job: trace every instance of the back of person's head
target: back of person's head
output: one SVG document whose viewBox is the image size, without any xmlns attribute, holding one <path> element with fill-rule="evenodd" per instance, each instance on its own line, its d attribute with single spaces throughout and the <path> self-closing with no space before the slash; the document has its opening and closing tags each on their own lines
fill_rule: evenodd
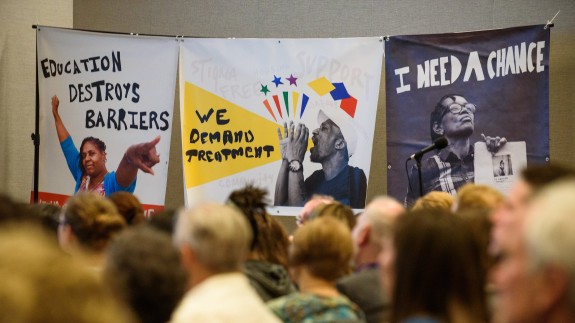
<svg viewBox="0 0 575 323">
<path fill-rule="evenodd" d="M 119 213 L 123 216 L 125 220 L 128 225 L 133 225 L 142 223 L 146 221 L 143 207 L 138 198 L 134 194 L 124 191 L 119 191 L 110 195 L 109 198 L 115 205 Z"/>
<path fill-rule="evenodd" d="M 250 248 L 252 252 L 256 254 L 257 258 L 287 267 L 287 249 L 289 244 L 288 233 L 279 222 L 266 212 L 266 208 L 268 204 L 266 200 L 267 191 L 256 187 L 252 185 L 248 185 L 243 188 L 232 192 L 229 197 L 228 200 L 241 210 L 250 224 L 253 234 L 253 239 Z"/>
<path fill-rule="evenodd" d="M 495 188 L 485 185 L 469 183 L 461 187 L 457 195 L 455 203 L 453 205 L 453 209 L 455 209 L 456 215 L 460 217 L 468 227 L 480 246 L 482 255 L 482 266 L 485 276 L 493 264 L 493 260 L 489 253 L 489 246 L 491 242 L 491 231 L 493 226 L 492 215 L 505 201 L 505 196 Z"/>
<path fill-rule="evenodd" d="M 575 249 L 575 179 L 558 181 L 541 190 L 534 200 L 526 219 L 524 230 L 529 270 L 553 273 L 555 278 L 549 281 L 562 281 L 566 286 L 554 287 L 558 288 L 565 288 L 564 294 L 572 315 L 575 315 L 575 257 L 572 256 Z"/>
<path fill-rule="evenodd" d="M 484 274 L 486 275 L 493 264 L 494 259 L 490 253 L 489 247 L 491 242 L 491 232 L 493 224 L 489 217 L 491 211 L 487 209 L 475 208 L 471 208 L 469 209 L 465 209 L 461 211 L 457 211 L 455 215 L 461 218 L 468 227 L 472 236 L 476 240 L 479 245 L 481 253 L 481 261 Z"/>
<path fill-rule="evenodd" d="M 143 323 L 168 322 L 174 309 L 185 292 L 186 282 L 186 274 L 181 262 L 179 251 L 173 246 L 170 236 L 165 232 L 146 226 L 138 226 L 123 231 L 113 239 L 106 252 L 106 259 L 103 274 L 104 280 L 121 300 L 130 306 Z"/>
<path fill-rule="evenodd" d="M 377 249 L 381 249 L 383 239 L 390 236 L 393 224 L 398 218 L 406 212 L 405 207 L 398 201 L 394 198 L 387 196 L 378 196 L 371 201 L 366 207 L 363 213 L 357 217 L 358 221 L 355 228 L 353 230 L 354 233 L 359 234 L 359 232 L 365 228 L 369 227 L 369 231 L 370 239 L 377 248 Z"/>
<path fill-rule="evenodd" d="M 17 222 L 34 222 L 34 219 L 31 215 L 29 211 L 28 205 L 21 203 L 16 201 L 8 195 L 0 194 L 0 225 L 12 223 Z"/>
<path fill-rule="evenodd" d="M 104 286 L 99 278 L 69 257 L 62 253 L 55 241 L 42 230 L 19 225 L 18 227 L 4 228 L 0 231 L 0 275 L 4 278 L 0 288 L 0 322 L 26 323 L 31 322 L 57 323 L 62 322 L 95 323 L 106 322 L 134 322 L 127 309 L 115 301 L 109 290 Z"/>
<path fill-rule="evenodd" d="M 266 234 L 259 239 L 259 243 L 265 246 L 261 248 L 263 256 L 267 261 L 281 265 L 286 268 L 288 267 L 288 251 L 290 243 L 288 232 L 282 224 L 275 218 L 269 216 L 268 228 L 266 230 Z"/>
<path fill-rule="evenodd" d="M 455 198 L 447 192 L 439 191 L 431 191 L 416 200 L 414 204 L 411 208 L 412 211 L 419 210 L 441 210 L 450 211 L 455 201 Z"/>
<path fill-rule="evenodd" d="M 152 227 L 160 230 L 167 233 L 171 236 L 173 234 L 176 221 L 177 214 L 178 212 L 176 208 L 166 208 L 160 212 L 154 214 L 148 219 L 147 223 Z"/>
<path fill-rule="evenodd" d="M 315 208 L 319 205 L 324 204 L 328 204 L 336 201 L 332 196 L 327 195 L 315 194 L 305 203 L 300 212 L 296 217 L 296 224 L 298 227 L 303 225 L 309 218 L 310 215 L 314 208 Z"/>
<path fill-rule="evenodd" d="M 315 207 L 309 215 L 309 220 L 313 219 L 327 216 L 336 218 L 343 222 L 347 225 L 350 230 L 352 230 L 356 223 L 356 217 L 353 211 L 350 207 L 339 202 L 333 202 L 326 204 L 321 204 Z"/>
<path fill-rule="evenodd" d="M 353 256 L 354 249 L 350 231 L 344 222 L 332 217 L 327 216 L 311 220 L 305 225 L 297 230 L 294 235 L 289 257 L 290 262 L 290 266 L 306 266 L 312 275 L 330 282 L 334 282 L 339 278 L 348 273 L 350 262 Z"/>
<path fill-rule="evenodd" d="M 32 216 L 37 217 L 44 228 L 55 235 L 57 235 L 59 223 L 59 218 L 62 211 L 61 207 L 57 205 L 45 203 L 39 203 L 30 206 L 30 211 Z"/>
<path fill-rule="evenodd" d="M 563 165 L 554 163 L 556 164 L 537 164 L 528 166 L 521 171 L 521 178 L 530 186 L 534 193 L 548 184 L 560 179 L 573 178 L 575 177 L 575 171 L 573 168 Z"/>
<path fill-rule="evenodd" d="M 174 238 L 174 242 L 179 246 L 184 245 L 192 249 L 199 263 L 214 273 L 230 272 L 239 270 L 241 263 L 246 260 L 249 250 L 250 242 L 252 238 L 252 232 L 246 219 L 237 208 L 230 206 L 213 203 L 204 203 L 181 212 L 178 216 Z"/>
<path fill-rule="evenodd" d="M 485 278 L 482 272 L 480 261 L 481 257 L 480 248 L 462 220 L 447 211 L 436 209 L 412 211 L 399 218 L 394 229 L 394 238 L 395 258 L 393 266 L 392 311 L 392 322 L 399 322 L 413 315 L 419 314 L 428 315 L 445 322 L 451 322 L 450 305 L 457 304 L 470 317 L 483 322 L 487 321 L 487 313 L 485 305 L 484 284 Z"/>
<path fill-rule="evenodd" d="M 477 210 L 484 210 L 487 212 L 492 212 L 504 202 L 505 196 L 500 192 L 494 188 L 487 185 L 468 183 L 461 187 L 458 191 L 455 204 L 456 211 Z"/>
<path fill-rule="evenodd" d="M 390 196 L 384 195 L 380 195 L 372 199 L 366 206 L 365 211 L 373 210 L 385 217 L 390 219 L 391 221 L 395 221 L 395 219 L 406 212 L 405 206 L 396 199 Z"/>
<path fill-rule="evenodd" d="M 69 225 L 73 233 L 80 245 L 90 251 L 99 252 L 103 251 L 112 237 L 126 227 L 126 222 L 118 212 L 113 203 L 107 199 L 94 193 L 81 193 L 70 198 L 64 208 L 63 217 L 63 225 Z"/>
<path fill-rule="evenodd" d="M 374 208 L 370 209 L 366 209 L 358 218 L 358 222 L 356 226 L 353 231 L 355 233 L 364 229 L 365 228 L 369 227 L 369 240 L 376 248 L 376 250 L 380 250 L 382 247 L 383 239 L 392 235 L 393 224 L 396 218 L 387 216 L 379 210 Z"/>
</svg>

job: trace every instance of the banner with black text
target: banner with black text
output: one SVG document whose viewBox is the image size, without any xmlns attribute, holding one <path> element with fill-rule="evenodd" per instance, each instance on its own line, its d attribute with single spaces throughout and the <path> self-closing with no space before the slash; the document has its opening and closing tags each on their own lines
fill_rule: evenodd
<svg viewBox="0 0 575 323">
<path fill-rule="evenodd" d="M 40 202 L 63 205 L 69 196 L 82 191 L 94 191 L 106 196 L 118 191 L 133 192 L 145 207 L 148 216 L 164 208 L 178 56 L 178 43 L 175 38 L 90 32 L 38 26 L 37 30 L 38 70 L 41 142 L 40 146 L 39 195 Z"/>
<path fill-rule="evenodd" d="M 180 83 L 184 172 L 187 205 L 203 199 L 225 201 L 230 193 L 250 183 L 269 192 L 270 203 L 275 206 L 273 214 L 296 214 L 304 203 L 314 194 L 330 195 L 343 203 L 359 209 L 364 207 L 370 168 L 383 50 L 382 37 L 331 39 L 184 39 L 181 46 Z"/>
</svg>

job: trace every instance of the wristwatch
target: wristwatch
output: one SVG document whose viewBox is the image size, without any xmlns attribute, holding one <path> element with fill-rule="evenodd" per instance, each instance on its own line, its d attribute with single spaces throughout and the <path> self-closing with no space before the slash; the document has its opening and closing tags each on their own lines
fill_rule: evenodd
<svg viewBox="0 0 575 323">
<path fill-rule="evenodd" d="M 289 161 L 289 168 L 291 172 L 299 172 L 303 171 L 303 167 L 301 162 L 298 160 L 294 160 L 296 159 Z"/>
</svg>

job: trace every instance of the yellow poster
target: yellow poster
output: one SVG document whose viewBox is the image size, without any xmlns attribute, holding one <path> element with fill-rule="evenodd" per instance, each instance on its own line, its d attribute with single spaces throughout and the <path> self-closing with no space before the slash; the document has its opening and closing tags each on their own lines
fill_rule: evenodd
<svg viewBox="0 0 575 323">
<path fill-rule="evenodd" d="M 250 184 L 267 190 L 272 214 L 296 214 L 306 201 L 315 194 L 329 195 L 339 201 L 356 209 L 364 208 L 369 175 L 383 52 L 382 38 L 369 38 L 328 39 L 185 39 L 181 44 L 180 86 L 181 98 L 182 153 L 187 206 L 201 200 L 225 201 L 233 191 Z"/>
</svg>

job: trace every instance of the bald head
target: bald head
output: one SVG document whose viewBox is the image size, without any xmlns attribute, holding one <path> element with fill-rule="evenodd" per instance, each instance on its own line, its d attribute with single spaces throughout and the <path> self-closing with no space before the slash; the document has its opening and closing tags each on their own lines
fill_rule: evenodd
<svg viewBox="0 0 575 323">
<path fill-rule="evenodd" d="M 302 226 L 308 219 L 311 213 L 317 206 L 331 203 L 335 201 L 333 197 L 325 195 L 313 195 L 304 205 L 300 212 L 296 218 L 296 223 L 298 227 Z"/>
<path fill-rule="evenodd" d="M 405 212 L 404 206 L 396 200 L 387 196 L 380 196 L 372 200 L 367 206 L 365 210 L 357 219 L 357 223 L 352 232 L 352 236 L 357 249 L 355 260 L 355 264 L 359 267 L 368 264 L 376 262 L 377 257 L 383 246 L 383 242 L 386 238 L 391 236 L 392 225 L 399 216 Z"/>
<path fill-rule="evenodd" d="M 393 198 L 388 196 L 376 196 L 366 207 L 365 212 L 376 212 L 387 218 L 393 222 L 398 217 L 406 211 L 404 206 L 400 202 Z"/>
</svg>

